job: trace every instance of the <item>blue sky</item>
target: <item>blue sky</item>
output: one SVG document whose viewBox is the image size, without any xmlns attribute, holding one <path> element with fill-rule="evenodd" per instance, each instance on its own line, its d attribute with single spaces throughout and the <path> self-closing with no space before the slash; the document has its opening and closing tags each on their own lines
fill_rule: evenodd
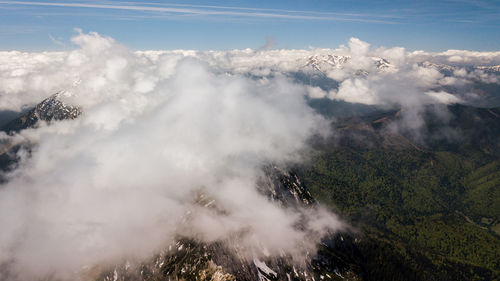
<svg viewBox="0 0 500 281">
<path fill-rule="evenodd" d="M 500 50 L 500 1 L 463 0 L 453 1 L 430 1 L 374 0 L 370 1 L 350 0 L 291 0 L 267 1 L 261 0 L 159 1 L 155 0 L 147 1 L 56 1 L 0 1 L 0 50 L 19 50 L 30 51 L 71 49 L 70 37 L 75 34 L 74 28 L 81 28 L 84 32 L 95 31 L 112 37 L 133 49 L 173 49 L 222 50 L 240 48 L 260 48 L 267 40 L 274 43 L 273 48 L 304 48 L 313 47 L 334 48 L 347 41 L 351 37 L 357 37 L 376 46 L 403 46 L 410 50 L 440 51 L 450 49 L 462 49 L 484 51 Z"/>
</svg>

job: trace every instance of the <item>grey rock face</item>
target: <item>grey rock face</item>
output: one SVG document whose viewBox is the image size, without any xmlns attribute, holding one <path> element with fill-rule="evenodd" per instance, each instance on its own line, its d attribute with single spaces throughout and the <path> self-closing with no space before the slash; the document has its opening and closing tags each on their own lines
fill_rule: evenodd
<svg viewBox="0 0 500 281">
<path fill-rule="evenodd" d="M 59 120 L 74 119 L 78 117 L 82 112 L 78 106 L 69 105 L 60 100 L 61 91 L 49 97 L 38 104 L 33 108 L 21 116 L 6 124 L 2 129 L 3 131 L 12 132 L 16 132 L 28 128 L 36 126 L 39 121 L 51 122 Z"/>
</svg>

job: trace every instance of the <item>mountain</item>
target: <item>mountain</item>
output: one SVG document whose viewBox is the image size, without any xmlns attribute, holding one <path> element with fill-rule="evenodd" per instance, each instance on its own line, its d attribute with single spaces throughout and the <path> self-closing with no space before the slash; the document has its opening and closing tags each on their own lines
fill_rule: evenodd
<svg viewBox="0 0 500 281">
<path fill-rule="evenodd" d="M 304 69 L 312 68 L 312 70 L 320 72 L 325 73 L 330 70 L 335 69 L 339 69 L 345 66 L 344 65 L 352 59 L 350 56 L 346 56 L 330 54 L 317 54 L 308 57 L 304 65 Z M 377 69 L 381 71 L 388 70 L 394 67 L 389 61 L 383 58 L 376 57 L 372 57 L 373 64 Z"/>
<path fill-rule="evenodd" d="M 283 254 L 277 257 L 269 256 L 261 259 L 254 257 L 250 257 L 239 251 L 237 246 L 228 241 L 222 241 L 208 244 L 186 238 L 179 237 L 178 240 L 149 261 L 133 266 L 126 262 L 100 274 L 97 280 L 259 280 L 263 281 L 280 280 L 341 280 L 343 276 L 351 276 L 356 280 L 358 272 L 353 271 L 349 266 L 353 260 L 362 260 L 362 257 L 352 237 L 347 234 L 332 234 L 324 239 L 321 252 L 309 256 L 304 260 L 298 262 L 290 256 Z M 259 187 L 260 191 L 272 201 L 281 206 L 308 206 L 313 208 L 318 204 L 312 197 L 306 188 L 294 173 L 285 171 L 275 166 L 265 166 L 266 177 Z M 201 199 L 200 204 L 207 204 L 206 200 Z"/>
<path fill-rule="evenodd" d="M 2 131 L 11 132 L 17 132 L 24 129 L 36 126 L 39 121 L 49 122 L 53 121 L 77 118 L 82 112 L 79 107 L 65 104 L 60 97 L 66 93 L 62 91 L 49 97 L 38 104 L 33 108 L 17 118 L 4 125 L 1 129 Z"/>
<path fill-rule="evenodd" d="M 425 150 L 439 150 L 464 151 L 468 148 L 478 150 L 491 155 L 500 156 L 500 108 L 480 108 L 466 105 L 454 104 L 455 105 L 443 106 L 429 105 L 420 113 L 425 125 L 418 129 L 405 129 L 403 125 L 397 130 L 394 125 L 404 121 L 405 110 L 400 109 L 390 110 L 374 110 L 362 116 L 350 116 L 338 118 L 334 128 L 344 140 L 343 144 L 361 148 L 368 143 L 389 149 L 418 147 Z M 446 116 L 438 116 L 444 112 Z M 352 135 L 357 135 L 356 139 Z"/>
<path fill-rule="evenodd" d="M 428 61 L 424 61 L 426 62 L 420 63 L 421 66 L 429 68 L 433 68 L 438 70 L 443 73 L 449 75 L 453 74 L 453 72 L 461 69 L 465 69 L 469 71 L 481 70 L 487 73 L 498 74 L 500 73 L 500 65 L 486 66 L 480 66 L 482 65 L 474 66 L 454 66 L 443 64 L 437 63 L 433 63 Z"/>
<path fill-rule="evenodd" d="M 349 218 L 352 224 L 358 226 L 368 238 L 378 242 L 377 253 L 384 257 L 379 261 L 381 267 L 390 267 L 380 279 L 407 280 L 499 280 L 500 226 L 500 179 L 498 170 L 500 159 L 500 108 L 480 108 L 456 104 L 440 108 L 428 107 L 421 113 L 425 125 L 416 131 L 401 129 L 394 125 L 404 121 L 404 110 L 375 111 L 366 115 L 341 118 L 332 124 L 335 134 L 328 140 L 317 139 L 314 144 L 317 152 L 311 165 L 303 166 L 298 173 L 314 198 L 318 198 L 319 202 L 332 207 Z M 400 262 L 408 268 L 406 277 L 389 265 Z M 374 248 L 360 247 L 364 255 L 374 254 Z M 436 116 L 436 112 L 447 112 L 447 117 L 443 119 Z M 370 271 L 372 277 L 377 271 Z M 397 256 L 397 261 L 390 259 Z"/>
<path fill-rule="evenodd" d="M 494 66 L 478 66 L 474 68 L 478 69 L 483 70 L 487 72 L 494 73 L 500 73 L 500 65 L 496 65 Z"/>
<path fill-rule="evenodd" d="M 49 123 L 54 121 L 77 118 L 82 112 L 79 107 L 65 104 L 60 97 L 66 93 L 62 91 L 51 96 L 42 101 L 31 109 L 2 126 L 0 130 L 10 134 L 18 132 L 24 129 L 31 128 L 38 126 L 40 121 Z M 18 160 L 17 152 L 22 144 L 23 143 L 16 143 L 8 142 L 0 144 L 0 171 L 8 171 L 15 168 Z M 0 173 L 0 183 L 5 181 L 4 175 Z"/>
<path fill-rule="evenodd" d="M 357 272 L 353 271 L 349 265 L 354 260 L 363 260 L 357 256 L 353 258 L 352 253 L 360 255 L 352 237 L 348 234 L 333 233 L 325 238 L 322 244 L 323 252 L 316 254 L 310 254 L 298 263 L 293 257 L 284 254 L 278 257 L 269 256 L 263 259 L 250 258 L 239 250 L 231 241 L 220 241 L 208 244 L 185 237 L 180 237 L 171 245 L 166 245 L 164 249 L 158 249 L 158 254 L 149 260 L 138 263 L 134 263 L 127 261 L 109 268 L 97 266 L 85 269 L 81 274 L 92 280 L 263 280 L 334 280 L 338 280 L 339 276 L 357 276 Z M 273 165 L 268 165 L 263 168 L 265 176 L 260 182 L 258 190 L 271 201 L 277 205 L 288 208 L 296 208 L 298 212 L 302 207 L 311 208 L 317 208 L 318 204 L 294 172 L 288 171 Z M 61 92 L 49 97 L 21 116 L 13 120 L 2 128 L 5 132 L 13 133 L 24 129 L 36 127 L 40 121 L 51 122 L 61 120 L 77 118 L 82 112 L 79 107 L 65 104 L 60 98 Z M 2 171 L 9 170 L 14 168 L 17 161 L 15 154 L 20 144 L 5 144 L 0 155 Z M 209 208 L 216 208 L 217 203 L 200 194 L 196 200 L 197 204 Z M 0 276 L 7 278 L 12 278 L 6 265 L 0 265 Z"/>
<path fill-rule="evenodd" d="M 336 211 L 354 226 L 355 230 L 327 234 L 318 246 L 318 252 L 310 254 L 298 262 L 286 254 L 275 257 L 254 258 L 243 255 L 229 240 L 208 243 L 185 237 L 179 237 L 148 260 L 138 262 L 128 261 L 110 266 L 100 265 L 84 269 L 82 273 L 89 280 L 387 280 L 499 280 L 500 229 L 500 176 L 499 172 L 500 162 L 500 109 L 455 105 L 437 108 L 450 114 L 445 120 L 436 117 L 436 108 L 429 105 L 422 114 L 425 125 L 419 129 L 419 134 L 409 131 L 392 129 L 392 125 L 402 122 L 405 112 L 399 109 L 389 110 L 372 109 L 351 114 L 346 113 L 331 123 L 334 133 L 329 139 L 312 139 L 315 151 L 310 162 L 290 169 L 269 165 L 262 167 L 265 175 L 257 189 L 275 204 L 289 208 L 315 208 L 320 204 Z M 82 112 L 78 107 L 64 104 L 57 94 L 48 98 L 3 128 L 6 132 L 13 132 L 37 125 L 40 120 L 48 122 L 77 118 Z M 196 202 L 207 208 L 217 208 L 217 203 L 200 194 Z M 0 155 L 4 157 L 15 146 L 11 146 Z M 6 277 L 5 267 L 0 266 Z M 447 135 L 441 132 L 454 132 Z"/>
<path fill-rule="evenodd" d="M 351 58 L 348 56 L 344 56 L 328 54 L 321 55 L 317 54 L 319 55 L 313 55 L 307 58 L 307 62 L 305 63 L 305 67 L 310 67 L 315 70 L 322 72 L 329 68 L 340 68 Z"/>
</svg>

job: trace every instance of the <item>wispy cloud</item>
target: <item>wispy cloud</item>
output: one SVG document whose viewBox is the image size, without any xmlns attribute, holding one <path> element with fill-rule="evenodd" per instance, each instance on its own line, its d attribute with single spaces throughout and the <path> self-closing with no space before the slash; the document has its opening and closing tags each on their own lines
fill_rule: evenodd
<svg viewBox="0 0 500 281">
<path fill-rule="evenodd" d="M 301 10 L 280 9 L 262 8 L 246 7 L 224 6 L 205 5 L 183 4 L 164 3 L 128 2 L 119 2 L 122 4 L 132 4 L 149 5 L 171 7 L 179 7 L 202 8 L 216 9 L 229 10 L 234 10 L 257 11 L 271 12 L 286 13 L 297 13 L 320 16 L 348 16 L 353 17 L 376 18 L 404 18 L 400 15 L 390 14 L 379 14 L 381 13 L 373 14 L 364 13 L 332 12 L 325 12 Z"/>
<path fill-rule="evenodd" d="M 104 3 L 97 4 L 95 3 L 73 2 L 48 2 L 14 1 L 0 1 L 0 4 L 9 5 L 21 5 L 36 6 L 57 7 L 78 8 L 101 9 L 121 10 L 145 12 L 155 12 L 205 16 L 218 16 L 259 18 L 297 20 L 332 21 L 355 22 L 361 22 L 391 24 L 397 23 L 392 16 L 384 15 L 380 16 L 346 13 L 326 13 L 306 11 L 283 10 L 220 6 L 194 5 L 171 4 L 167 5 L 154 4 L 139 4 L 136 2 L 121 2 L 120 4 Z M 387 20 L 387 18 L 393 18 L 393 20 Z"/>
<path fill-rule="evenodd" d="M 61 38 L 57 39 L 50 34 L 48 35 L 51 41 L 55 44 L 61 46 L 65 48 L 66 46 L 66 44 L 60 39 Z"/>
</svg>

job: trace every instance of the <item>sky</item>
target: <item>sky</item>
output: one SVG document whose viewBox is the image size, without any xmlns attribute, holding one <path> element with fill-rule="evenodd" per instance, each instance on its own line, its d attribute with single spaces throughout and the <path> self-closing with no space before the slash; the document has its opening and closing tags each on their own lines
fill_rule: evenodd
<svg viewBox="0 0 500 281">
<path fill-rule="evenodd" d="M 333 48 L 347 42 L 350 37 L 357 37 L 376 46 L 402 46 L 410 50 L 442 51 L 452 49 L 495 51 L 500 49 L 500 1 L 461 0 L 455 1 L 401 1 L 375 0 L 371 1 L 351 0 L 280 0 L 273 1 L 255 0 L 239 0 L 227 1 L 217 0 L 201 1 L 197 0 L 179 1 L 92 1 L 88 0 L 48 1 L 0 1 L 0 50 L 47 51 L 74 49 L 69 39 L 75 35 L 75 27 L 87 32 L 95 31 L 111 37 L 135 50 L 168 49 L 221 50 L 268 47 L 275 48 L 303 49 L 311 47 L 318 48 Z"/>
</svg>

